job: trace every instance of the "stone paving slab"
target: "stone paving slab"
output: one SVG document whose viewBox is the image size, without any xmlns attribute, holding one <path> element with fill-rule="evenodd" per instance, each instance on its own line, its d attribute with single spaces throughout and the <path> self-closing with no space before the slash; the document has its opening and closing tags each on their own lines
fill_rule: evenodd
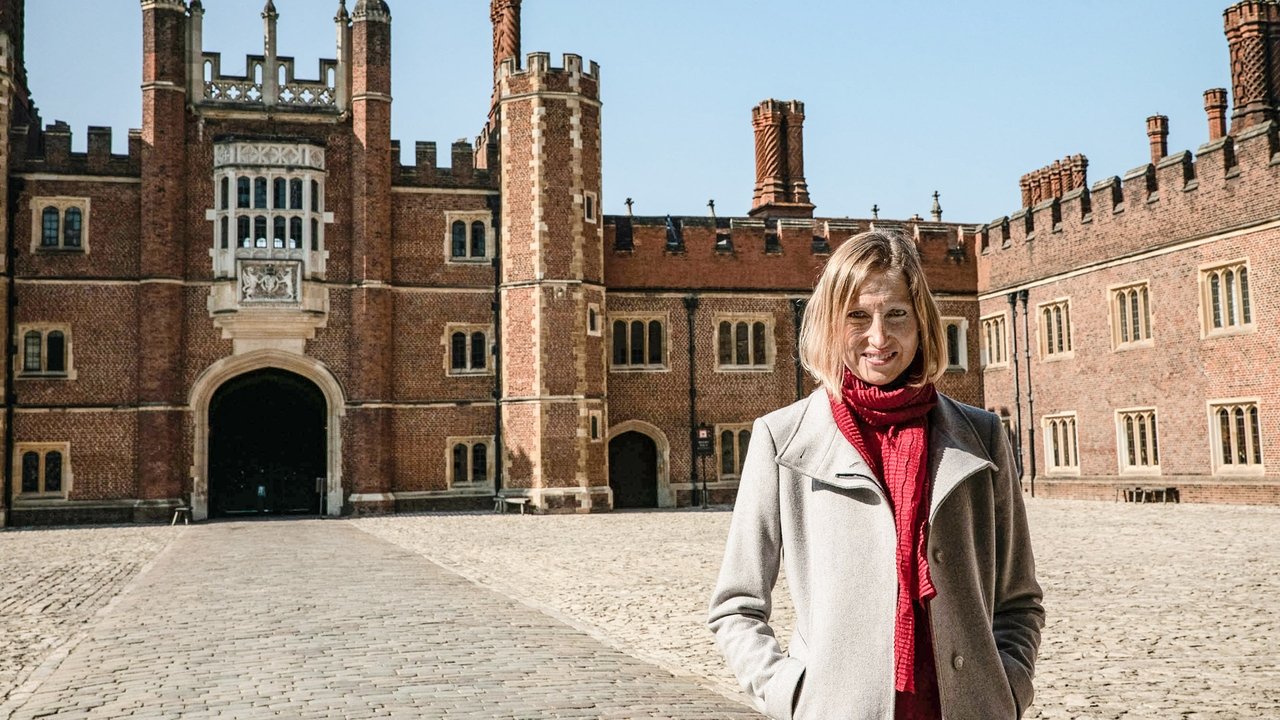
<svg viewBox="0 0 1280 720">
<path fill-rule="evenodd" d="M 1025 717 L 1050 719 L 1099 718 L 1134 720 L 1280 718 L 1280 508 L 1200 505 L 1166 505 L 1030 500 L 1028 507 L 1048 618 L 1037 673 L 1037 700 Z M 593 516 L 437 515 L 359 519 L 351 523 L 428 557 L 476 581 L 544 608 L 612 645 L 677 673 L 703 677 L 726 693 L 738 692 L 736 682 L 724 667 L 704 626 L 705 608 L 719 565 L 730 514 L 723 510 L 614 513 Z M 773 619 L 782 639 L 790 636 L 794 613 L 781 578 Z"/>
<path fill-rule="evenodd" d="M 341 521 L 213 522 L 186 529 L 11 716 L 17 720 L 36 718 L 415 717 L 442 718 L 752 718 L 755 712 L 700 685 L 695 678 L 679 676 L 614 649 L 524 604 L 487 589 Z"/>
</svg>

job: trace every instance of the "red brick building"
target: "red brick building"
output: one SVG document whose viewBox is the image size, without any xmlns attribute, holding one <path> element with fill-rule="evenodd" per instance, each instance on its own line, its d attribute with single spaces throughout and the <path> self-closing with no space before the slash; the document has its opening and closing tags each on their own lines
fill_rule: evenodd
<svg viewBox="0 0 1280 720">
<path fill-rule="evenodd" d="M 69 126 L 43 123 L 30 98 L 23 62 L 23 3 L 0 4 L 0 182 L 4 182 L 4 320 L 11 339 L 4 392 L 5 481 L 0 516 L 13 524 L 164 519 L 183 504 L 198 518 L 236 514 L 383 512 L 490 505 L 496 495 L 552 512 L 695 504 L 703 484 L 715 503 L 732 499 L 752 419 L 811 390 L 795 363 L 797 318 L 817 272 L 835 245 L 870 226 L 897 228 L 917 239 L 951 339 L 951 367 L 940 389 L 964 401 L 988 406 L 1064 442 L 1068 427 L 1075 467 L 1022 448 L 1045 493 L 1106 496 L 1133 471 L 1116 468 L 1116 427 L 1140 422 L 1163 461 L 1140 469 L 1182 489 L 1183 499 L 1275 500 L 1261 461 L 1277 431 L 1270 397 L 1241 367 L 1266 368 L 1273 271 L 1274 93 L 1270 66 L 1240 62 L 1266 81 L 1237 80 L 1234 125 L 1192 159 L 1184 153 L 1086 189 L 1082 157 L 1024 182 L 1024 211 L 981 228 L 918 218 L 899 221 L 817 217 L 803 172 L 803 104 L 767 100 L 752 110 L 757 174 L 750 212 L 739 217 L 602 216 L 600 77 L 596 64 L 520 52 L 520 0 L 492 0 L 495 91 L 475 144 L 454 142 L 447 167 L 438 167 L 435 143 L 416 142 L 413 166 L 402 165 L 390 129 L 391 9 L 381 0 L 338 4 L 335 53 L 312 80 L 276 47 L 277 9 L 265 3 L 263 55 L 249 56 L 244 78 L 223 73 L 219 53 L 203 50 L 201 0 L 143 0 L 143 128 L 130 133 L 128 155 L 112 155 L 110 129 L 90 127 L 87 153 L 72 153 Z M 1018 389 L 1009 359 L 1027 345 L 1005 298 L 1025 292 L 1033 314 L 1074 311 L 1048 350 L 1020 359 Z M 1227 13 L 1234 58 L 1271 39 L 1273 4 L 1246 3 Z M 1131 292 L 1150 315 L 1115 348 L 1104 305 Z M 1244 462 L 1215 464 L 1204 426 L 1225 410 L 1229 443 L 1243 442 Z M 1205 332 L 1194 309 L 1210 295 L 1221 300 L 1213 329 Z M 711 455 L 695 461 L 697 428 L 709 435 Z"/>
</svg>

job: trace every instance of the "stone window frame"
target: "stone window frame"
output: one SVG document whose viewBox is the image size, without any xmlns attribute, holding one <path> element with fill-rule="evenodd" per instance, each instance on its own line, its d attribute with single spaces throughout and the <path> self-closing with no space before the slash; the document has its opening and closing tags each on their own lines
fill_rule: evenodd
<svg viewBox="0 0 1280 720">
<path fill-rule="evenodd" d="M 1240 334 L 1253 333 L 1255 328 L 1253 303 L 1248 285 L 1251 273 L 1247 256 L 1224 262 L 1220 261 L 1200 265 L 1198 271 L 1201 312 L 1201 339 Z M 1223 291 L 1230 291 L 1225 286 L 1228 279 L 1230 273 L 1234 291 L 1224 295 L 1219 301 L 1218 307 L 1221 314 L 1221 326 L 1215 327 L 1214 322 L 1215 311 L 1213 279 L 1217 278 Z M 1233 319 L 1240 320 L 1233 323 Z"/>
<path fill-rule="evenodd" d="M 1140 406 L 1115 410 L 1117 461 L 1120 475 L 1161 475 L 1158 432 L 1158 415 L 1156 406 Z M 1128 435 L 1132 429 L 1137 447 L 1131 446 Z M 1146 449 L 1150 462 L 1142 463 L 1142 453 Z M 1132 462 L 1128 455 L 1134 456 Z"/>
<path fill-rule="evenodd" d="M 1080 475 L 1080 467 L 1078 433 L 1078 420 L 1076 411 L 1065 411 L 1048 414 L 1042 417 L 1042 425 L 1046 475 Z"/>
<path fill-rule="evenodd" d="M 603 410 L 588 410 L 587 437 L 592 442 L 602 442 L 606 433 L 604 427 Z"/>
<path fill-rule="evenodd" d="M 1037 343 L 1041 361 L 1046 362 L 1068 360 L 1074 358 L 1073 336 L 1069 297 L 1061 297 L 1037 304 L 1036 308 L 1037 326 Z"/>
<path fill-rule="evenodd" d="M 459 265 L 473 265 L 489 263 L 493 258 L 494 237 L 493 224 L 493 213 L 488 210 L 456 210 L 444 212 L 443 256 L 446 264 Z M 468 251 L 467 256 L 457 257 L 452 256 L 452 227 L 455 222 L 462 222 L 466 230 L 467 247 Z M 485 231 L 485 253 L 479 257 L 470 254 L 473 241 L 473 222 L 483 222 Z"/>
<path fill-rule="evenodd" d="M 90 251 L 90 234 L 91 200 L 87 197 L 61 196 L 33 196 L 31 200 L 32 230 L 30 248 L 31 254 L 81 253 L 87 255 Z M 54 208 L 58 214 L 57 245 L 51 246 L 42 245 L 43 233 L 43 213 L 48 208 Z M 81 215 L 80 226 L 80 244 L 71 246 L 65 244 L 65 234 L 67 214 L 70 209 L 78 209 Z"/>
<path fill-rule="evenodd" d="M 1265 459 L 1262 434 L 1261 403 L 1259 397 L 1239 397 L 1207 400 L 1206 405 L 1208 414 L 1210 459 L 1214 475 L 1243 475 L 1252 476 L 1265 474 Z M 1230 452 L 1237 457 L 1242 449 L 1245 453 L 1246 463 L 1225 462 L 1223 458 L 1222 411 L 1227 411 Z M 1240 410 L 1246 425 L 1244 438 L 1239 437 L 1239 424 L 1235 416 L 1235 410 Z"/>
<path fill-rule="evenodd" d="M 495 440 L 493 435 L 472 435 L 470 436 L 449 436 L 445 438 L 445 455 L 446 481 L 449 489 L 474 489 L 491 487 L 496 472 Z M 476 445 L 484 445 L 486 449 L 486 467 L 484 477 L 476 481 L 472 464 L 474 460 L 474 449 Z M 466 445 L 467 471 L 467 480 L 458 482 L 454 448 L 459 445 Z"/>
<path fill-rule="evenodd" d="M 980 327 L 982 331 L 980 349 L 980 361 L 983 369 L 1005 368 L 1009 366 L 1009 353 L 1008 314 L 1006 310 L 980 317 Z M 997 357 L 993 360 L 993 350 L 997 351 Z"/>
<path fill-rule="evenodd" d="M 947 372 L 968 372 L 968 351 L 967 344 L 968 322 L 967 318 L 954 316 L 941 316 L 947 347 Z M 953 365 L 950 361 L 950 340 L 949 329 L 952 325 L 957 328 L 959 352 L 959 363 Z"/>
<path fill-rule="evenodd" d="M 603 320 L 599 303 L 588 303 L 587 308 L 587 335 L 598 337 L 603 335 Z M 594 318 L 594 328 L 591 326 Z"/>
<path fill-rule="evenodd" d="M 15 442 L 12 463 L 14 483 L 14 500 L 35 499 L 69 499 L 73 481 L 73 476 L 70 452 L 70 442 Z M 36 492 L 22 492 L 22 469 L 23 456 L 29 452 L 36 452 L 39 456 L 38 482 L 41 489 Z M 48 492 L 43 489 L 46 481 L 46 467 L 47 455 L 51 452 L 59 452 L 61 456 L 61 490 Z"/>
<path fill-rule="evenodd" d="M 75 380 L 77 375 L 75 368 L 73 351 L 74 345 L 70 323 L 37 322 L 39 323 L 17 323 L 14 338 L 12 366 L 15 370 L 15 379 L 36 379 Z M 25 370 L 25 337 L 30 332 L 39 332 L 41 337 L 41 370 L 33 371 Z M 51 332 L 61 332 L 63 337 L 64 371 L 48 371 L 48 337 Z"/>
<path fill-rule="evenodd" d="M 494 327 L 492 323 L 455 323 L 445 323 L 441 341 L 443 349 L 443 368 L 447 376 L 458 377 L 493 375 L 495 366 L 492 350 Z M 459 332 L 464 333 L 466 340 L 465 360 L 467 367 L 463 369 L 454 368 L 452 361 L 452 336 Z M 481 368 L 472 367 L 474 333 L 484 333 L 485 343 L 485 366 Z"/>
<path fill-rule="evenodd" d="M 606 323 L 609 366 L 609 372 L 670 372 L 670 326 L 668 313 L 622 312 L 608 314 Z M 632 352 L 630 326 L 636 321 L 644 323 L 644 336 L 643 363 L 629 363 Z M 627 363 L 616 363 L 614 352 L 615 333 L 614 327 L 617 322 L 622 322 L 628 327 L 628 333 L 624 339 Z M 650 353 L 651 324 L 654 320 L 660 324 L 662 341 L 661 362 L 657 363 L 649 362 Z"/>
<path fill-rule="evenodd" d="M 1112 346 L 1114 352 L 1154 346 L 1152 326 L 1151 297 L 1148 279 L 1108 287 L 1108 316 L 1111 324 Z M 1135 300 L 1139 303 L 1140 313 L 1138 319 L 1141 338 L 1133 339 L 1132 304 Z M 1129 339 L 1125 339 L 1125 334 L 1129 334 Z"/>
<path fill-rule="evenodd" d="M 715 423 L 714 428 L 714 465 L 717 479 L 721 481 L 730 480 L 738 480 L 741 476 L 742 466 L 745 461 L 747 448 L 741 447 L 742 433 L 746 433 L 749 447 L 750 436 L 753 426 L 753 422 L 740 422 L 738 423 Z M 734 443 L 733 454 L 730 458 L 733 472 L 725 473 L 725 465 L 724 446 L 722 434 L 726 432 L 731 432 Z"/>
<path fill-rule="evenodd" d="M 598 196 L 595 192 L 584 191 L 583 195 L 584 221 L 587 223 L 594 224 L 598 223 L 600 214 Z"/>
<path fill-rule="evenodd" d="M 776 319 L 772 313 L 756 312 L 717 312 L 712 315 L 715 361 L 714 372 L 729 373 L 768 373 L 774 370 L 776 359 Z M 730 332 L 735 334 L 730 337 L 731 347 L 736 359 L 736 334 L 737 324 L 747 323 L 748 357 L 752 362 L 745 364 L 723 362 L 721 358 L 721 335 L 723 323 L 730 323 Z M 755 363 L 755 327 L 756 323 L 763 323 L 765 344 L 763 363 Z"/>
</svg>

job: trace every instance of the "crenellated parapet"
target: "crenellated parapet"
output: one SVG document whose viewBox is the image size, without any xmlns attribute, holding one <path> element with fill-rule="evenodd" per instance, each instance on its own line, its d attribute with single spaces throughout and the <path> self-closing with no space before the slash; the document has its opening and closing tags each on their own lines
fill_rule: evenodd
<svg viewBox="0 0 1280 720">
<path fill-rule="evenodd" d="M 497 75 L 498 95 L 499 99 L 540 92 L 556 92 L 577 94 L 591 100 L 599 101 L 599 66 L 594 60 L 585 65 L 581 56 L 569 53 L 563 54 L 561 67 L 551 65 L 550 53 L 536 52 L 527 55 L 524 69 L 517 66 L 515 58 L 506 58 L 500 62 Z"/>
<path fill-rule="evenodd" d="M 622 215 L 604 217 L 606 285 L 612 289 L 661 289 L 665 290 L 726 289 L 808 292 L 832 251 L 851 236 L 872 229 L 897 231 L 915 239 L 933 292 L 972 294 L 976 287 L 976 250 L 972 228 L 956 224 L 915 220 L 902 221 L 838 218 L 780 218 Z"/>
<path fill-rule="evenodd" d="M 483 167 L 477 167 L 476 149 L 468 140 L 460 139 L 451 144 L 450 164 L 443 166 L 438 165 L 437 143 L 420 141 L 414 143 L 414 165 L 404 165 L 401 161 L 401 143 L 397 140 L 391 140 L 392 170 L 392 183 L 397 186 L 459 188 L 496 189 L 498 184 L 496 174 Z"/>
<path fill-rule="evenodd" d="M 14 157 L 15 167 L 21 167 L 22 172 L 110 176 L 139 176 L 141 171 L 142 142 L 139 130 L 129 130 L 128 153 L 123 155 L 111 153 L 113 131 L 110 127 L 88 126 L 87 152 L 72 152 L 72 130 L 66 122 L 56 121 L 44 128 L 32 142 L 28 142 L 26 126 L 11 128 L 11 141 L 16 150 L 29 146 L 36 149 L 22 157 Z"/>
<path fill-rule="evenodd" d="M 318 109 L 338 111 L 338 80 L 341 67 L 339 60 L 320 58 L 318 79 L 299 78 L 296 74 L 294 58 L 285 56 L 275 58 L 276 76 L 271 88 L 267 88 L 270 63 L 265 55 L 247 55 L 245 63 L 246 71 L 243 75 L 225 74 L 221 67 L 221 53 L 205 51 L 202 55 L 202 78 L 197 102 L 208 105 L 243 108 Z M 268 90 L 274 90 L 274 98 L 266 94 Z"/>
<path fill-rule="evenodd" d="M 1039 278 L 1221 232 L 1223 228 L 1241 228 L 1280 217 L 1280 136 L 1276 122 L 1267 121 L 1201 145 L 1194 155 L 1188 151 L 1177 152 L 1124 173 L 1034 204 L 978 228 L 978 248 L 983 290 L 998 290 Z"/>
</svg>

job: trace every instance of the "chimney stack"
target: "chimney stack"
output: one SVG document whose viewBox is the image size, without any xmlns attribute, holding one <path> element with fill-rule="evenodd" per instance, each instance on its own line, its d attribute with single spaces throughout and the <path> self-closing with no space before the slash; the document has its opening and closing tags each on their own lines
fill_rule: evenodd
<svg viewBox="0 0 1280 720">
<path fill-rule="evenodd" d="M 1147 118 L 1147 133 L 1149 138 L 1151 157 L 1151 164 L 1155 165 L 1167 155 L 1168 117 L 1161 115 L 1154 115 Z"/>
<path fill-rule="evenodd" d="M 1275 108 L 1280 88 L 1276 86 L 1280 79 L 1275 67 L 1275 48 L 1280 39 L 1280 6 L 1272 0 L 1242 0 L 1224 11 L 1224 31 L 1228 41 L 1234 105 L 1231 121 L 1232 134 L 1275 118 Z"/>
<path fill-rule="evenodd" d="M 1204 91 L 1204 106 L 1208 120 L 1209 132 L 1209 141 L 1214 141 L 1223 137 L 1226 133 L 1226 122 L 1227 92 L 1225 88 L 1215 88 Z"/>
<path fill-rule="evenodd" d="M 751 216 L 813 218 L 814 205 L 810 201 L 803 166 L 803 138 L 804 104 L 799 101 L 781 101 L 771 99 L 760 102 L 752 111 L 752 121 L 755 137 L 756 180 L 751 211 Z"/>
</svg>

